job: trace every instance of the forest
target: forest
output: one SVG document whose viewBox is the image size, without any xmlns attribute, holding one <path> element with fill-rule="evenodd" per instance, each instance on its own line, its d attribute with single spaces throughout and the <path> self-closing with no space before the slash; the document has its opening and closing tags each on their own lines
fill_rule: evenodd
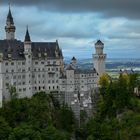
<svg viewBox="0 0 140 140">
<path fill-rule="evenodd" d="M 139 74 L 133 73 L 131 74 L 121 74 L 117 80 L 112 80 L 107 74 L 103 75 L 100 79 L 100 89 L 96 110 L 91 117 L 87 119 L 86 114 L 84 116 L 81 111 L 81 125 L 79 126 L 78 122 L 74 116 L 74 114 L 71 109 L 66 104 L 61 104 L 54 98 L 52 94 L 47 94 L 43 92 L 36 93 L 32 98 L 27 98 L 19 99 L 13 94 L 16 90 L 12 87 L 8 87 L 12 94 L 11 97 L 11 101 L 3 102 L 3 106 L 0 110 L 0 140 L 69 140 L 73 139 L 78 140 L 140 140 L 140 99 L 136 94 L 134 89 L 140 89 L 140 78 Z"/>
</svg>

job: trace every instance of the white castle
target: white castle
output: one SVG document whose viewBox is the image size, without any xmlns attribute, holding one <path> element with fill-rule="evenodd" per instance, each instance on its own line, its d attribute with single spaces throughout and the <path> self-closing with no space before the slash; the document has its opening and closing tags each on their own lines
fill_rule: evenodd
<svg viewBox="0 0 140 140">
<path fill-rule="evenodd" d="M 70 106 L 71 106 L 75 113 L 79 115 L 78 110 L 88 108 L 90 109 L 92 104 L 91 95 L 98 86 L 98 82 L 99 76 L 105 72 L 105 62 L 106 56 L 103 52 L 104 45 L 99 39 L 95 45 L 96 52 L 93 56 L 94 66 L 91 70 L 84 70 L 78 69 L 76 59 L 74 56 L 71 61 L 71 62 L 68 66 L 64 67 L 63 55 L 62 51 L 59 46 L 58 41 L 52 42 L 32 42 L 29 33 L 28 28 L 27 28 L 24 42 L 20 41 L 15 38 L 15 32 L 16 30 L 10 8 L 7 17 L 5 29 L 6 35 L 6 39 L 0 41 L 0 105 L 2 108 L 2 100 L 10 100 L 10 94 L 7 88 L 8 85 L 12 85 L 15 87 L 18 94 L 18 98 L 30 97 L 36 93 L 36 92 L 43 91 L 57 95 L 58 98 L 63 96 L 63 101 Z"/>
</svg>

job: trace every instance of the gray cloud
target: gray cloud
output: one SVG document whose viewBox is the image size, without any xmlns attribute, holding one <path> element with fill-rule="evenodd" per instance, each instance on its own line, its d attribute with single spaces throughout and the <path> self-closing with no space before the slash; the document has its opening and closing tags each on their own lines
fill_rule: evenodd
<svg viewBox="0 0 140 140">
<path fill-rule="evenodd" d="M 130 18 L 138 18 L 140 17 L 139 10 L 140 4 L 140 0 L 23 0 L 15 0 L 11 2 L 13 5 L 26 6 L 35 6 L 41 9 L 49 11 L 62 12 L 96 12 L 103 13 L 105 17 L 106 16 L 114 16 Z M 2 0 L 1 3 L 4 4 L 8 4 L 4 1 L 6 0 Z"/>
</svg>

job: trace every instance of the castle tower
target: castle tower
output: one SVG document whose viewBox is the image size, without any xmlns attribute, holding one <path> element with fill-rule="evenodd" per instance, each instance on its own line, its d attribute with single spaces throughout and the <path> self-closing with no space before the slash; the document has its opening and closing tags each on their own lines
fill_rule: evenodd
<svg viewBox="0 0 140 140">
<path fill-rule="evenodd" d="M 7 17 L 5 29 L 6 35 L 6 39 L 9 40 L 14 40 L 15 38 L 15 34 L 16 26 L 15 28 L 14 23 L 11 11 L 10 6 L 9 7 L 9 11 Z"/>
<path fill-rule="evenodd" d="M 71 62 L 72 66 L 76 67 L 77 61 L 75 57 L 73 55 L 73 59 L 72 57 Z"/>
<path fill-rule="evenodd" d="M 27 95 L 25 96 L 30 97 L 32 96 L 32 57 L 31 44 L 32 44 L 29 33 L 28 28 L 27 26 L 27 28 L 24 42 L 24 51 L 25 59 L 26 59 L 25 63 L 26 67 L 25 65 L 26 71 L 26 91 Z"/>
<path fill-rule="evenodd" d="M 94 67 L 99 75 L 100 77 L 104 72 L 105 74 L 105 64 L 106 54 L 103 53 L 104 43 L 102 43 L 99 39 L 95 44 L 95 48 L 96 52 L 97 53 L 93 54 Z"/>
</svg>

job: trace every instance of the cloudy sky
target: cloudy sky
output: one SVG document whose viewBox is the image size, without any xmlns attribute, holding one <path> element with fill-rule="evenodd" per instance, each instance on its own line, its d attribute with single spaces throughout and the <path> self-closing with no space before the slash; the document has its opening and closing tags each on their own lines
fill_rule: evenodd
<svg viewBox="0 0 140 140">
<path fill-rule="evenodd" d="M 24 41 L 24 37 L 26 26 L 27 25 L 29 26 L 30 34 L 33 41 L 53 41 L 58 40 L 59 44 L 63 51 L 65 57 L 70 57 L 75 56 L 78 58 L 91 58 L 93 53 L 95 52 L 94 48 L 94 44 L 99 38 L 103 41 L 105 45 L 105 51 L 109 58 L 140 58 L 140 0 L 11 0 L 11 9 L 16 27 L 16 38 Z M 3 39 L 5 38 L 5 33 L 4 29 L 6 18 L 8 11 L 8 0 L 0 0 L 0 38 Z"/>
</svg>

